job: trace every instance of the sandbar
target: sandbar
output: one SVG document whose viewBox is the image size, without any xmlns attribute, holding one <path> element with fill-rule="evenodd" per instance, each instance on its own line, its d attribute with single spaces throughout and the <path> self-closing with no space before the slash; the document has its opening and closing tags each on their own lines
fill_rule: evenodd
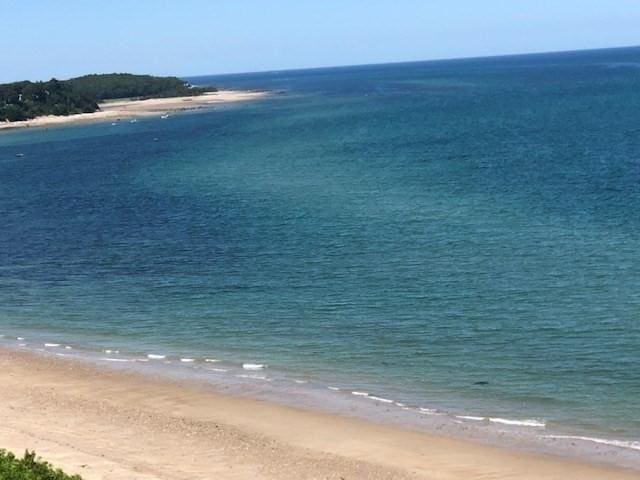
<svg viewBox="0 0 640 480">
<path fill-rule="evenodd" d="M 0 122 L 0 131 L 21 128 L 35 128 L 50 127 L 84 123 L 125 120 L 137 118 L 160 116 L 178 112 L 192 111 L 223 104 L 255 100 L 267 96 L 269 92 L 256 91 L 222 90 L 215 92 L 211 92 L 195 96 L 147 99 L 143 100 L 121 100 L 107 101 L 99 104 L 100 110 L 93 113 L 87 113 L 64 116 L 43 116 L 28 120 L 12 122 Z"/>
</svg>

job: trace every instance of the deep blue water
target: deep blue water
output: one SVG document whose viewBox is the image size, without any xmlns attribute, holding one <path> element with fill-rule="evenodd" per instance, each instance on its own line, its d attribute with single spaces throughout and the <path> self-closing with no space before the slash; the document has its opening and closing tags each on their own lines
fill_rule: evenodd
<svg viewBox="0 0 640 480">
<path fill-rule="evenodd" d="M 640 440 L 640 48 L 571 53 L 192 78 L 192 83 L 274 90 L 270 99 L 161 120 L 0 133 L 0 330 L 7 335 L 37 335 L 97 349 L 115 346 L 131 353 L 164 352 L 172 355 L 269 364 L 269 369 L 461 414 L 537 420 L 570 433 Z"/>
</svg>

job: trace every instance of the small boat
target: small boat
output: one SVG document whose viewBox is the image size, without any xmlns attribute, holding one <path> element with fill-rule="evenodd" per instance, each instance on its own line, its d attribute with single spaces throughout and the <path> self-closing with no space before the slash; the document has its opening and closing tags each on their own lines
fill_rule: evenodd
<svg viewBox="0 0 640 480">
<path fill-rule="evenodd" d="M 165 119 L 169 117 L 169 115 L 167 114 L 163 115 L 162 114 L 160 118 L 162 119 Z"/>
<path fill-rule="evenodd" d="M 133 119 L 129 121 L 131 122 L 129 123 L 137 123 L 137 119 Z"/>
<path fill-rule="evenodd" d="M 21 158 L 25 156 L 24 153 L 16 153 L 15 156 L 19 158 Z"/>
<path fill-rule="evenodd" d="M 112 126 L 116 126 L 117 124 L 118 123 L 115 122 L 111 123 Z"/>
</svg>

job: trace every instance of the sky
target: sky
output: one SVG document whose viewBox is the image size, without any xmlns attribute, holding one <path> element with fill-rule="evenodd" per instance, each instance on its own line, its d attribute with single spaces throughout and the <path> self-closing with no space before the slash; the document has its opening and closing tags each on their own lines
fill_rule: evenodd
<svg viewBox="0 0 640 480">
<path fill-rule="evenodd" d="M 640 0 L 48 0 L 0 0 L 0 19 L 4 32 L 1 48 L 0 81 L 62 79 L 89 73 L 125 72 L 183 76 L 453 58 L 640 45 Z"/>
</svg>

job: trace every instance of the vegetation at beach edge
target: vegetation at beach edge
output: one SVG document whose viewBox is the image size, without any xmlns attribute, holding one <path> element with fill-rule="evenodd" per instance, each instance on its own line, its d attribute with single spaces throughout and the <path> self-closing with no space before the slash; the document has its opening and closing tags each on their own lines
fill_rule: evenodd
<svg viewBox="0 0 640 480">
<path fill-rule="evenodd" d="M 0 449 L 0 480 L 82 480 L 80 476 L 76 475 L 69 475 L 60 470 L 53 467 L 47 462 L 42 460 L 36 456 L 35 452 L 26 451 L 22 458 L 18 458 L 13 454 L 4 450 Z"/>
<path fill-rule="evenodd" d="M 99 110 L 98 103 L 105 100 L 125 98 L 137 99 L 158 98 L 199 95 L 217 89 L 195 87 L 176 77 L 159 77 L 147 75 L 138 75 L 123 73 L 95 74 L 64 80 L 54 79 L 36 82 L 24 81 L 5 84 L 0 84 L 0 121 L 7 122 L 26 120 L 46 115 L 68 115 L 82 113 L 92 113 Z"/>
</svg>

